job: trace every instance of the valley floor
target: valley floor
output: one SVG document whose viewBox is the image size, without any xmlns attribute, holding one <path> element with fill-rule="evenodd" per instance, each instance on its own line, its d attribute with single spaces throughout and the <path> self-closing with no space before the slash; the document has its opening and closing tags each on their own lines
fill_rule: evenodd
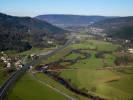
<svg viewBox="0 0 133 100">
<path fill-rule="evenodd" d="M 102 40 L 88 39 L 81 38 L 80 40 L 76 41 L 72 44 L 62 50 L 61 50 L 54 55 L 50 57 L 46 60 L 42 60 L 38 62 L 38 63 L 33 69 L 29 71 L 20 79 L 9 93 L 8 98 L 10 100 L 45 100 L 43 99 L 50 100 L 66 100 L 70 99 L 75 100 L 84 100 L 88 99 L 88 98 L 82 95 L 77 94 L 73 92 L 65 86 L 62 86 L 65 84 L 56 79 L 61 78 L 66 81 L 73 87 L 86 94 L 87 94 L 110 100 L 128 100 L 133 99 L 133 86 L 132 88 L 133 80 L 133 63 L 116 65 L 115 60 L 116 62 L 117 56 L 119 53 L 120 55 L 119 47 L 120 49 L 121 45 L 108 42 Z M 43 67 L 45 67 L 48 66 L 47 70 Z"/>
</svg>

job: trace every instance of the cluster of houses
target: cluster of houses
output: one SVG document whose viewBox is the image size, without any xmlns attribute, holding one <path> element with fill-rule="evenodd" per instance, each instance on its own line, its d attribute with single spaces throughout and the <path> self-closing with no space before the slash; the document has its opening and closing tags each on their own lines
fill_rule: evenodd
<svg viewBox="0 0 133 100">
<path fill-rule="evenodd" d="M 6 53 L 2 52 L 1 51 L 1 55 L 0 60 L 7 66 L 4 66 L 8 69 L 13 68 L 11 67 L 15 67 L 17 70 L 23 67 L 22 62 L 19 57 L 12 58 L 7 55 Z"/>
<path fill-rule="evenodd" d="M 3 52 L 1 52 L 2 56 L 1 57 L 1 62 L 2 60 L 5 65 L 6 63 L 6 67 L 9 68 L 11 67 L 11 58 L 8 57 L 7 54 L 6 54 Z"/>
</svg>

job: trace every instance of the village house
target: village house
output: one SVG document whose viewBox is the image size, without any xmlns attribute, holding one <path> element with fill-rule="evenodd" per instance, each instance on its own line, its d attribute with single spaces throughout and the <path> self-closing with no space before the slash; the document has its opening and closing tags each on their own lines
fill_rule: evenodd
<svg viewBox="0 0 133 100">
<path fill-rule="evenodd" d="M 10 68 L 11 67 L 11 63 L 8 62 L 7 64 L 7 68 Z"/>
<path fill-rule="evenodd" d="M 17 70 L 23 67 L 22 64 L 21 60 L 19 60 L 15 62 L 15 66 Z"/>
<path fill-rule="evenodd" d="M 2 56 L 1 59 L 3 62 L 7 64 L 8 62 L 6 57 Z"/>
<path fill-rule="evenodd" d="M 20 64 L 19 67 L 20 68 L 22 68 L 24 66 Z"/>
<path fill-rule="evenodd" d="M 32 67 L 34 66 L 30 66 L 30 69 L 34 68 Z"/>
<path fill-rule="evenodd" d="M 125 40 L 125 43 L 130 43 L 130 40 Z"/>
<path fill-rule="evenodd" d="M 133 53 L 133 48 L 129 48 L 128 51 L 129 53 Z"/>
<path fill-rule="evenodd" d="M 52 44 L 54 42 L 49 40 L 47 42 L 48 44 Z"/>
<path fill-rule="evenodd" d="M 2 56 L 1 59 L 1 60 L 5 61 L 6 59 L 6 58 Z"/>
</svg>

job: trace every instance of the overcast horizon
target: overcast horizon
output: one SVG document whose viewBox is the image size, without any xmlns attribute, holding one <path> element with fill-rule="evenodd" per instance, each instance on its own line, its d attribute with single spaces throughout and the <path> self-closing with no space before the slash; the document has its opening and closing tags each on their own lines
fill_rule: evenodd
<svg viewBox="0 0 133 100">
<path fill-rule="evenodd" d="M 72 1 L 64 0 L 58 0 L 54 1 L 50 0 L 20 0 L 22 1 L 16 0 L 1 0 L 0 3 L 0 12 L 3 13 L 10 15 L 17 16 L 30 16 L 32 17 L 45 14 L 63 14 L 80 15 L 90 15 L 107 16 L 133 16 L 133 6 L 132 8 L 133 1 L 129 0 L 70 0 Z"/>
</svg>

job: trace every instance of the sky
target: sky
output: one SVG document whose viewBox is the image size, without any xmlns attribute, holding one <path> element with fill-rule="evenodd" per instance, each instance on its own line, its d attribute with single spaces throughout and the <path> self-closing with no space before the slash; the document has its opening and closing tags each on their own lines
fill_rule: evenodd
<svg viewBox="0 0 133 100">
<path fill-rule="evenodd" d="M 133 0 L 0 0 L 0 12 L 3 13 L 16 16 L 29 16 L 33 17 L 38 15 L 47 14 L 65 14 L 82 15 L 94 15 L 111 16 L 133 16 Z"/>
</svg>

